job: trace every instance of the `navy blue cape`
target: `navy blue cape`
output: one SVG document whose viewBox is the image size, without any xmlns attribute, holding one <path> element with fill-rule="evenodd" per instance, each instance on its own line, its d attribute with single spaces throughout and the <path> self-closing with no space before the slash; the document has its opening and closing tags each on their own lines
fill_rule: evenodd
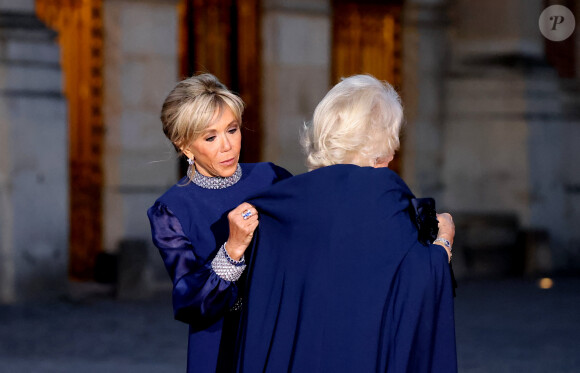
<svg viewBox="0 0 580 373">
<path fill-rule="evenodd" d="M 228 312 L 236 302 L 239 292 L 237 283 L 227 281 L 216 274 L 211 267 L 211 263 L 221 245 L 228 239 L 229 229 L 227 214 L 251 195 L 281 180 L 291 176 L 287 171 L 271 163 L 261 163 L 249 164 L 241 163 L 242 177 L 236 184 L 223 189 L 206 189 L 191 182 L 185 177 L 163 194 L 148 211 L 153 241 L 158 248 L 173 285 L 172 299 L 175 318 L 189 324 L 187 371 L 198 373 L 230 372 L 232 368 L 234 346 L 239 312 Z"/>
<path fill-rule="evenodd" d="M 282 181 L 249 201 L 259 209 L 260 223 L 251 254 L 237 345 L 237 372 L 457 372 L 452 286 L 447 256 L 442 246 L 420 243 L 417 230 L 408 212 L 413 195 L 403 181 L 392 170 L 336 164 Z"/>
</svg>

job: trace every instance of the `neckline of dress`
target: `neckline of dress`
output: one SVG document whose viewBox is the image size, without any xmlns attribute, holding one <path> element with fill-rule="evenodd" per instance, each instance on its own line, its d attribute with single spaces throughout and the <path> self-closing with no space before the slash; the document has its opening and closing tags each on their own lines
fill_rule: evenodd
<svg viewBox="0 0 580 373">
<path fill-rule="evenodd" d="M 235 172 L 231 176 L 225 177 L 215 176 L 217 177 L 212 177 L 206 176 L 201 174 L 196 170 L 194 175 L 191 181 L 196 185 L 205 189 L 224 189 L 234 185 L 241 179 L 242 175 L 242 167 L 238 164 Z"/>
</svg>

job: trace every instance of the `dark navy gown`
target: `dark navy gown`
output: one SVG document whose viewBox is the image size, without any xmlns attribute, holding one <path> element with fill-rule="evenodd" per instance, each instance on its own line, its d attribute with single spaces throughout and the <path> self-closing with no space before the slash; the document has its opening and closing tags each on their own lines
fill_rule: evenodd
<svg viewBox="0 0 580 373">
<path fill-rule="evenodd" d="M 238 340 L 237 371 L 249 373 L 260 372 L 387 372 L 391 373 L 432 372 L 457 372 L 453 303 L 453 289 L 447 254 L 441 246 L 420 242 L 418 229 L 412 218 L 412 194 L 403 181 L 391 170 L 349 165 L 336 165 L 323 168 L 282 181 L 247 201 L 258 208 L 260 221 L 246 272 L 247 278 Z"/>
<path fill-rule="evenodd" d="M 226 281 L 213 271 L 211 263 L 221 245 L 227 240 L 229 233 L 228 212 L 246 200 L 248 196 L 281 180 L 291 176 L 287 171 L 270 163 L 257 163 L 255 164 L 240 164 L 243 176 L 234 184 L 222 189 L 206 189 L 184 178 L 162 195 L 148 211 L 154 244 L 158 247 L 167 270 L 173 282 L 173 306 L 175 318 L 189 324 L 188 362 L 188 372 L 205 373 L 231 370 L 232 356 L 239 313 L 231 310 L 238 298 L 239 289 L 236 282 Z"/>
</svg>

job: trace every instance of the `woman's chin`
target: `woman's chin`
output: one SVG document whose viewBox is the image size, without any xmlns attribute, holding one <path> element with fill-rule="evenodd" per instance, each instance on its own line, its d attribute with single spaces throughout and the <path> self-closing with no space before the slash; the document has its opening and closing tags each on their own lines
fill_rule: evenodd
<svg viewBox="0 0 580 373">
<path fill-rule="evenodd" d="M 218 176 L 223 177 L 228 177 L 232 176 L 235 172 L 239 163 L 236 162 L 231 165 L 224 167 L 222 167 L 219 171 Z"/>
</svg>

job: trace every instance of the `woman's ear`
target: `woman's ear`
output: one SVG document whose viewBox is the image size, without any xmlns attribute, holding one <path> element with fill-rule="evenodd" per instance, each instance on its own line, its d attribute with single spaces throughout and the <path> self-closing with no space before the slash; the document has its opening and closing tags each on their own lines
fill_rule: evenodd
<svg viewBox="0 0 580 373">
<path fill-rule="evenodd" d="M 390 156 L 383 158 L 378 158 L 374 166 L 376 168 L 383 168 L 388 167 L 388 164 L 393 160 L 394 156 L 394 154 L 391 154 Z"/>
<path fill-rule="evenodd" d="M 182 148 L 181 150 L 184 155 L 188 158 L 190 159 L 194 159 L 194 155 L 193 154 L 189 148 Z"/>
</svg>

